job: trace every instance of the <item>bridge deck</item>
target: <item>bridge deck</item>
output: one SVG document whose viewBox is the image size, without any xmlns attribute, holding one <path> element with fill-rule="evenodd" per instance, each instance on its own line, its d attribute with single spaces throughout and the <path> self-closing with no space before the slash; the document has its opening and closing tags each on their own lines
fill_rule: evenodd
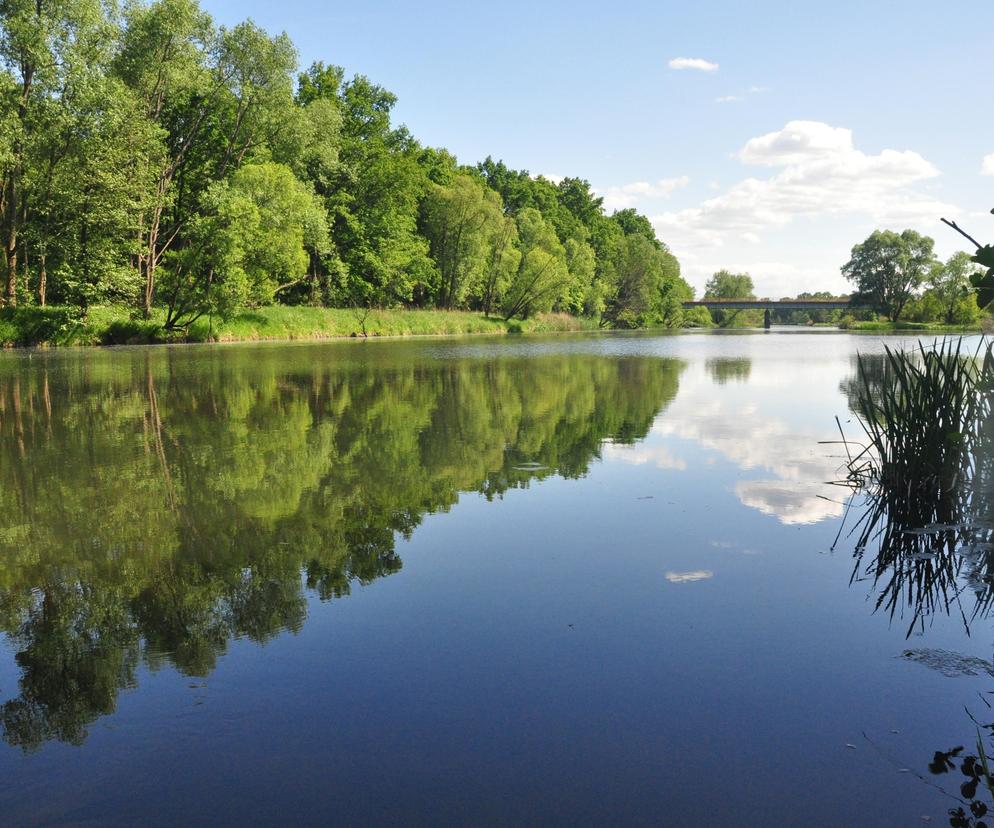
<svg viewBox="0 0 994 828">
<path fill-rule="evenodd" d="M 697 307 L 705 307 L 711 310 L 768 310 L 826 310 L 847 309 L 853 306 L 849 300 L 779 300 L 757 299 L 728 300 L 716 299 L 704 299 L 684 302 L 682 306 L 686 309 Z"/>
</svg>

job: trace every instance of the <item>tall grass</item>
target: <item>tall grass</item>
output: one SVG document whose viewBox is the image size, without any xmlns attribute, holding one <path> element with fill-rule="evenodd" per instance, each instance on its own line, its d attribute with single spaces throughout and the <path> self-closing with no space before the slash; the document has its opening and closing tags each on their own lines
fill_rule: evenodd
<svg viewBox="0 0 994 828">
<path fill-rule="evenodd" d="M 507 321 L 468 311 L 393 309 L 354 310 L 303 306 L 272 306 L 243 311 L 225 321 L 202 318 L 185 330 L 168 331 L 163 326 L 163 314 L 157 309 L 150 320 L 136 318 L 128 307 L 92 306 L 85 317 L 69 307 L 26 307 L 0 309 L 0 346 L 46 345 L 147 344 L 165 342 L 241 341 L 381 337 L 560 332 L 597 330 L 597 321 L 563 314 L 547 313 L 524 320 Z"/>
<path fill-rule="evenodd" d="M 937 609 L 958 610 L 965 619 L 987 614 L 994 603 L 994 534 L 992 411 L 994 396 L 994 357 L 990 343 L 971 354 L 962 352 L 962 340 L 906 351 L 886 350 L 883 372 L 871 369 L 868 361 L 860 358 L 855 409 L 867 441 L 849 455 L 848 484 L 865 496 L 866 508 L 854 527 L 857 565 L 852 578 L 870 577 L 880 590 L 876 606 L 886 608 L 892 617 L 906 606 L 913 612 L 908 631 Z M 970 613 L 962 605 L 963 589 L 973 589 L 976 600 Z M 871 547 L 876 552 L 864 568 L 864 556 Z"/>
</svg>

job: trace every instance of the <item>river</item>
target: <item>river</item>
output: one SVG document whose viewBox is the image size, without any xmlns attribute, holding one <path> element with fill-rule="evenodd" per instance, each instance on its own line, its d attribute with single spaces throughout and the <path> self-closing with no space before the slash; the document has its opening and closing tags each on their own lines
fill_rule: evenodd
<svg viewBox="0 0 994 828">
<path fill-rule="evenodd" d="M 885 584 L 854 558 L 846 488 L 836 415 L 851 436 L 856 357 L 915 340 L 793 330 L 768 333 L 522 337 L 9 352 L 0 355 L 0 814 L 5 824 L 421 824 L 888 825 L 943 824 L 961 780 L 928 774 L 932 753 L 977 739 L 964 707 L 991 718 L 980 695 L 993 689 L 990 621 L 959 608 L 947 613 L 898 588 L 894 611 L 876 605 Z"/>
</svg>

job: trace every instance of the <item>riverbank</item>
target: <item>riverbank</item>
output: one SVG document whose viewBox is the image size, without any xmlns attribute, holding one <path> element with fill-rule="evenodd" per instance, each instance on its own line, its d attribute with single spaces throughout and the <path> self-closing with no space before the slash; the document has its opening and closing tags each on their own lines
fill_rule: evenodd
<svg viewBox="0 0 994 828">
<path fill-rule="evenodd" d="M 977 333 L 987 330 L 990 324 L 990 320 L 982 319 L 975 324 L 971 325 L 947 325 L 938 323 L 902 321 L 894 322 L 884 320 L 840 322 L 840 329 L 852 332 L 915 332 L 919 331 L 941 333 Z"/>
<path fill-rule="evenodd" d="M 94 306 L 83 320 L 68 307 L 0 308 L 0 346 L 75 346 L 281 340 L 309 340 L 357 337 L 387 337 L 561 332 L 598 330 L 596 321 L 563 314 L 541 314 L 527 320 L 505 320 L 467 311 L 416 310 L 396 309 L 360 311 L 302 306 L 274 306 L 244 311 L 223 322 L 202 318 L 183 331 L 166 331 L 161 317 L 145 320 L 132 318 L 130 308 L 111 306 Z"/>
</svg>

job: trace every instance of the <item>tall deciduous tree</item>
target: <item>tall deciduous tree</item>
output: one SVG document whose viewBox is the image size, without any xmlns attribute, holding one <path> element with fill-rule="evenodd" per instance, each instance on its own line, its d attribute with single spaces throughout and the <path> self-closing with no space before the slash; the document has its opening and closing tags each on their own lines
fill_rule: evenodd
<svg viewBox="0 0 994 828">
<path fill-rule="evenodd" d="M 933 240 L 912 230 L 906 230 L 901 233 L 877 230 L 873 232 L 864 242 L 853 247 L 850 260 L 842 267 L 842 274 L 856 284 L 859 293 L 871 301 L 875 307 L 893 321 L 898 321 L 904 308 L 928 277 L 936 261 L 933 250 Z"/>
<path fill-rule="evenodd" d="M 564 249 L 552 227 L 545 221 L 541 213 L 533 208 L 523 208 L 516 217 L 521 255 L 520 264 L 507 290 L 504 302 L 503 311 L 505 319 L 517 317 L 525 318 L 537 312 L 550 309 L 555 299 L 567 286 L 570 278 Z"/>
<path fill-rule="evenodd" d="M 949 257 L 945 263 L 935 263 L 928 276 L 929 292 L 937 301 L 940 307 L 943 320 L 948 324 L 953 324 L 956 320 L 957 307 L 972 293 L 971 277 L 982 273 L 982 268 L 972 261 L 970 254 L 960 251 Z"/>
<path fill-rule="evenodd" d="M 438 267 L 439 277 L 435 303 L 442 308 L 453 308 L 461 304 L 470 290 L 478 289 L 478 283 L 484 278 L 488 255 L 493 245 L 492 239 L 502 232 L 504 223 L 500 195 L 468 175 L 459 174 L 447 185 L 431 184 L 424 204 L 422 226 L 429 243 L 432 257 Z"/>
<path fill-rule="evenodd" d="M 755 297 L 753 281 L 750 275 L 746 273 L 735 274 L 727 270 L 720 270 L 713 274 L 705 286 L 704 298 L 717 299 L 746 299 Z"/>
<path fill-rule="evenodd" d="M 145 284 L 139 305 L 148 316 L 154 302 L 158 269 L 169 249 L 185 244 L 187 224 L 195 217 L 204 192 L 278 137 L 293 120 L 292 73 L 296 64 L 296 53 L 287 35 L 271 37 L 249 21 L 217 32 L 194 0 L 157 0 L 150 5 L 134 4 L 127 9 L 125 34 L 117 61 L 117 71 L 142 102 L 148 119 L 160 129 L 168 152 L 154 171 L 157 197 L 139 229 L 139 252 L 135 261 Z"/>
<path fill-rule="evenodd" d="M 191 223 L 191 243 L 170 255 L 163 281 L 168 306 L 166 327 L 188 325 L 204 314 L 225 315 L 243 304 L 257 305 L 270 303 L 278 293 L 306 279 L 310 258 L 329 252 L 326 214 L 319 198 L 285 166 L 268 162 L 244 165 L 229 181 L 216 184 L 205 194 L 202 214 Z"/>
</svg>

